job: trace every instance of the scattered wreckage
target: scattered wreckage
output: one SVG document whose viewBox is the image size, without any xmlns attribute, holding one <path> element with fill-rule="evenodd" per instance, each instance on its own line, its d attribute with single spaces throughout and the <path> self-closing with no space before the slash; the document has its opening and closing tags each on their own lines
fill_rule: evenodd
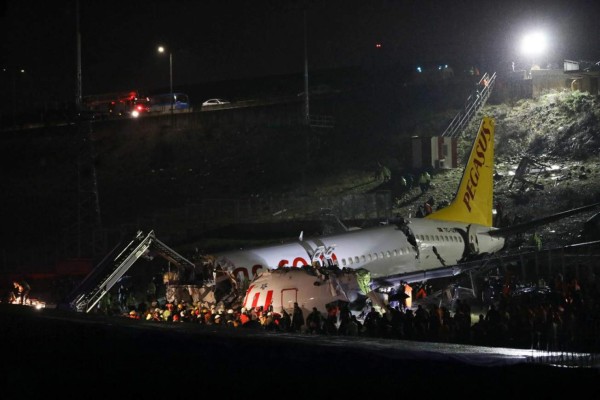
<svg viewBox="0 0 600 400">
<path fill-rule="evenodd" d="M 204 307 L 215 305 L 225 308 L 232 308 L 238 300 L 239 295 L 236 281 L 230 273 L 222 269 L 209 258 L 205 258 L 199 264 L 194 263 L 172 249 L 156 237 L 153 230 L 146 234 L 139 230 L 134 239 L 124 246 L 119 246 L 89 273 L 67 297 L 66 301 L 60 307 L 87 313 L 91 312 L 98 308 L 101 300 L 124 276 L 134 263 L 142 258 L 150 260 L 156 256 L 160 256 L 175 266 L 175 270 L 165 274 L 162 281 L 166 286 L 166 302 L 178 302 L 183 301 L 196 303 Z"/>
</svg>

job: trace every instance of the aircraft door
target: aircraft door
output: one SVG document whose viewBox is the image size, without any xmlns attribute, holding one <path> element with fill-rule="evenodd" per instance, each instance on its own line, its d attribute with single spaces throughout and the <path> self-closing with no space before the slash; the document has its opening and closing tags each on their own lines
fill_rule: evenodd
<svg viewBox="0 0 600 400">
<path fill-rule="evenodd" d="M 467 240 L 466 244 L 467 244 L 466 248 L 469 255 L 474 255 L 479 254 L 479 247 L 477 234 L 476 229 L 473 228 L 473 225 L 469 225 L 467 228 Z"/>
<path fill-rule="evenodd" d="M 291 313 L 292 312 L 294 303 L 298 301 L 298 289 L 294 288 L 284 289 L 281 292 L 281 306 Z M 273 310 L 277 312 L 281 312 L 281 310 L 275 310 Z"/>
</svg>

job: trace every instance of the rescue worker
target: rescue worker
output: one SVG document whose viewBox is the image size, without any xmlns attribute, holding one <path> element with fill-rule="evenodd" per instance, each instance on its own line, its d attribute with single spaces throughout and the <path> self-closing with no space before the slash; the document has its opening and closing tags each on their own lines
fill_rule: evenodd
<svg viewBox="0 0 600 400">
<path fill-rule="evenodd" d="M 431 204 L 429 202 L 425 202 L 423 207 L 424 211 L 424 216 L 426 216 L 432 213 L 433 211 Z"/>
<path fill-rule="evenodd" d="M 412 308 L 412 292 L 413 288 L 405 281 L 403 281 L 402 284 L 403 289 L 404 293 L 407 297 L 404 299 L 403 304 L 404 311 L 405 311 Z"/>
<path fill-rule="evenodd" d="M 111 292 L 106 292 L 104 296 L 103 296 L 98 304 L 98 310 L 99 312 L 107 315 L 111 315 L 112 313 L 112 296 Z"/>
<path fill-rule="evenodd" d="M 293 308 L 293 312 L 291 318 L 291 326 L 292 332 L 300 332 L 302 328 L 305 324 L 305 320 L 304 318 L 302 309 L 299 306 L 297 302 L 295 302 Z"/>
<path fill-rule="evenodd" d="M 13 285 L 17 293 L 13 296 L 15 300 L 16 304 L 26 304 L 29 298 L 30 287 L 28 283 L 24 280 L 18 281 L 14 280 L 16 281 L 13 281 Z"/>
<path fill-rule="evenodd" d="M 379 162 L 376 164 L 378 164 L 376 174 L 376 180 L 378 181 L 387 182 L 391 180 L 391 172 L 389 168 L 383 165 Z"/>
<path fill-rule="evenodd" d="M 401 176 L 398 181 L 397 186 L 398 194 L 402 195 L 408 191 L 408 186 L 406 178 L 403 176 Z"/>
<path fill-rule="evenodd" d="M 541 237 L 537 232 L 534 232 L 533 236 L 532 234 L 532 243 L 535 247 L 537 251 L 540 251 L 542 248 L 542 244 Z"/>
<path fill-rule="evenodd" d="M 503 223 L 504 219 L 504 207 L 503 203 L 497 201 L 496 206 L 496 214 L 494 218 L 494 226 L 497 227 L 501 227 Z"/>
<path fill-rule="evenodd" d="M 413 187 L 414 181 L 414 177 L 411 173 L 407 173 L 406 176 L 407 190 L 410 191 Z"/>
<path fill-rule="evenodd" d="M 429 173 L 427 171 L 423 171 L 420 176 L 419 179 L 419 184 L 421 191 L 422 194 L 426 193 L 428 190 L 430 186 L 431 177 Z"/>
<path fill-rule="evenodd" d="M 316 307 L 313 307 L 312 312 L 306 317 L 307 332 L 312 334 L 313 333 L 321 333 L 322 331 L 323 317 Z"/>
<path fill-rule="evenodd" d="M 148 284 L 146 292 L 147 296 L 147 301 L 150 303 L 155 300 L 156 300 L 157 287 L 155 281 L 155 277 L 152 277 Z"/>
</svg>

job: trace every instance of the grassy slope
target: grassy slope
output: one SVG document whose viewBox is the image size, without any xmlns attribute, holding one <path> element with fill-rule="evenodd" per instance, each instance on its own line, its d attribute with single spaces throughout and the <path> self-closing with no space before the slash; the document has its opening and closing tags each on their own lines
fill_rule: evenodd
<svg viewBox="0 0 600 400">
<path fill-rule="evenodd" d="M 600 171 L 598 162 L 600 150 L 600 110 L 597 97 L 578 92 L 552 92 L 535 99 L 521 100 L 514 104 L 487 105 L 481 113 L 496 118 L 496 170 L 503 178 L 495 184 L 495 200 L 504 203 L 506 212 L 520 216 L 525 220 L 543 216 L 600 201 Z M 546 245 L 571 243 L 581 229 L 583 222 L 595 212 L 591 211 L 550 225 L 540 230 Z M 458 170 L 444 171 L 434 176 L 432 194 L 436 200 L 451 200 L 463 172 Z M 517 182 L 513 182 L 514 171 L 523 157 L 528 157 L 546 166 L 549 171 L 540 174 L 532 173 L 526 178 L 537 185 L 530 184 L 523 187 Z M 426 199 L 419 198 L 418 202 L 399 207 L 397 211 L 406 214 L 415 212 L 417 205 Z M 472 136 L 466 136 L 461 143 L 461 154 L 467 154 L 471 144 Z M 481 119 L 475 119 L 469 131 L 473 136 Z M 415 189 L 411 195 L 415 196 L 419 194 Z"/>
</svg>

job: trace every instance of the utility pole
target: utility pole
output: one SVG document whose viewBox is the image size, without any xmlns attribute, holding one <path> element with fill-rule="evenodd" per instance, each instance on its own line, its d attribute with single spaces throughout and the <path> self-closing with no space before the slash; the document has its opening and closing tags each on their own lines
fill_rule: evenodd
<svg viewBox="0 0 600 400">
<path fill-rule="evenodd" d="M 68 239 L 65 257 L 86 257 L 93 258 L 98 250 L 103 251 L 103 249 L 97 249 L 96 243 L 98 239 L 96 236 L 97 230 L 102 229 L 96 170 L 95 167 L 92 134 L 92 122 L 81 117 L 82 97 L 81 48 L 80 21 L 79 12 L 80 14 L 79 0 L 76 0 L 76 35 L 77 57 L 77 89 L 75 98 L 76 108 L 78 115 L 74 150 L 76 154 L 77 190 L 76 224 L 72 232 L 67 232 Z"/>
<path fill-rule="evenodd" d="M 309 99 L 309 92 L 308 69 L 308 65 L 307 42 L 307 12 L 305 7 L 304 12 L 304 77 L 305 111 L 305 122 L 307 126 L 310 126 Z"/>
<path fill-rule="evenodd" d="M 76 112 L 79 114 L 81 110 L 82 98 L 82 81 L 81 58 L 81 44 L 80 21 L 80 13 L 79 0 L 77 0 L 76 5 L 76 35 L 77 57 L 77 83 L 75 103 L 76 107 Z"/>
<path fill-rule="evenodd" d="M 173 125 L 174 102 L 173 81 L 173 60 L 172 53 L 170 50 L 169 55 L 169 67 L 170 83 L 170 87 L 171 99 L 170 103 L 171 125 Z"/>
<path fill-rule="evenodd" d="M 306 150 L 305 148 L 306 159 L 302 171 L 302 182 L 303 190 L 306 191 L 306 180 L 307 170 L 310 160 L 310 123 L 309 100 L 308 66 L 307 35 L 307 6 L 305 5 L 303 14 L 304 30 L 304 97 L 305 101 L 304 108 L 304 115 L 303 128 L 305 131 L 305 142 Z"/>
</svg>

